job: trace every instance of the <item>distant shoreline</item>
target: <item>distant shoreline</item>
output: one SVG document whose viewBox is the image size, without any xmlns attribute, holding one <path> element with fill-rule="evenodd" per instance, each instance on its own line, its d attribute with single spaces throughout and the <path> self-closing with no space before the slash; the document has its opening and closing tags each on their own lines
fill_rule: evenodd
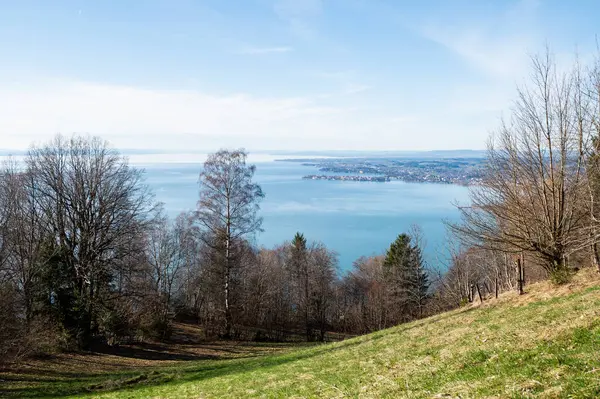
<svg viewBox="0 0 600 399">
<path fill-rule="evenodd" d="M 340 158 L 318 159 L 280 159 L 275 161 L 299 163 L 303 166 L 317 168 L 320 173 L 307 174 L 301 178 L 307 180 L 340 181 L 371 182 L 380 182 L 401 181 L 409 183 L 422 183 L 453 184 L 463 186 L 479 185 L 483 179 L 483 169 L 485 162 L 485 158 L 462 157 L 442 158 L 394 157 L 382 157 L 380 158 Z"/>
<path fill-rule="evenodd" d="M 347 181 L 370 182 L 388 182 L 392 180 L 386 176 L 377 176 L 343 175 L 307 175 L 302 177 L 302 179 L 309 180 L 318 180 L 341 181 Z"/>
</svg>

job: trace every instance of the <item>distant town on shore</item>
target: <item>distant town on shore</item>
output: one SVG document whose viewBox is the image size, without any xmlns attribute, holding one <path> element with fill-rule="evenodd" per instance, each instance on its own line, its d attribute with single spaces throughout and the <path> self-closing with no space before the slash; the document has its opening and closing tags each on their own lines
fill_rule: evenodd
<svg viewBox="0 0 600 399">
<path fill-rule="evenodd" d="M 425 158 L 349 158 L 300 160 L 296 159 L 281 160 L 291 162 L 302 162 L 302 166 L 315 167 L 322 173 L 304 175 L 303 179 L 312 180 L 348 181 L 369 182 L 388 182 L 394 180 L 407 182 L 470 185 L 480 184 L 483 174 L 484 158 L 474 157 L 470 158 L 441 158 L 437 159 Z"/>
</svg>

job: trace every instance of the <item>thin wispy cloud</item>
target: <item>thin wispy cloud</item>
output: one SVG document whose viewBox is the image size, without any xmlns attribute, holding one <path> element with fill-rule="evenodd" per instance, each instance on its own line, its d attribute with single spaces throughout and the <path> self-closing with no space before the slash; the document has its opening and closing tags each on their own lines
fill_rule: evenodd
<svg viewBox="0 0 600 399">
<path fill-rule="evenodd" d="M 535 20 L 539 5 L 538 1 L 522 0 L 507 9 L 504 13 L 479 18 L 473 17 L 466 21 L 449 20 L 442 17 L 434 21 L 430 20 L 417 29 L 424 37 L 443 46 L 463 59 L 470 65 L 488 75 L 496 78 L 513 79 L 520 77 L 528 68 L 531 51 L 539 44 L 539 36 Z"/>
<path fill-rule="evenodd" d="M 322 71 L 314 73 L 314 76 L 325 79 L 330 79 L 340 81 L 345 81 L 349 80 L 356 79 L 358 74 L 356 70 L 342 70 L 338 71 Z"/>
<path fill-rule="evenodd" d="M 352 83 L 347 85 L 346 86 L 343 91 L 343 94 L 348 95 L 356 94 L 364 92 L 371 89 L 372 87 L 373 86 L 362 84 L 356 84 Z"/>
<path fill-rule="evenodd" d="M 275 0 L 273 7 L 274 11 L 279 18 L 288 24 L 291 32 L 298 37 L 306 39 L 311 39 L 317 37 L 317 30 L 315 26 L 315 19 L 322 14 L 324 6 L 322 0 Z"/>
<path fill-rule="evenodd" d="M 333 82 L 341 88 L 338 92 L 326 94 L 321 94 L 319 98 L 328 98 L 342 95 L 343 96 L 357 94 L 372 89 L 372 86 L 364 83 L 359 83 L 362 78 L 356 70 L 342 70 L 338 71 L 327 71 L 329 72 L 322 71 L 314 73 L 315 77 Z"/>
<path fill-rule="evenodd" d="M 450 54 L 458 60 L 470 77 L 449 81 L 445 91 L 445 102 L 442 113 L 444 118 L 454 118 L 457 114 L 470 120 L 474 117 L 487 122 L 483 127 L 482 132 L 488 132 L 496 127 L 502 112 L 510 108 L 511 102 L 516 97 L 516 87 L 526 79 L 530 67 L 531 55 L 543 47 L 543 29 L 539 25 L 540 3 L 534 0 L 521 0 L 512 3 L 495 13 L 483 12 L 475 6 L 462 13 L 431 13 L 415 21 L 411 29 L 427 40 L 436 43 L 446 55 Z"/>
<path fill-rule="evenodd" d="M 519 75 L 527 68 L 529 59 L 528 55 L 533 43 L 530 37 L 526 34 L 495 38 L 488 35 L 483 31 L 455 31 L 430 25 L 423 30 L 426 37 L 442 45 L 465 60 L 469 64 L 487 74 L 502 78 L 513 78 Z"/>
<path fill-rule="evenodd" d="M 240 54 L 255 55 L 273 54 L 280 53 L 287 53 L 293 51 L 293 48 L 288 46 L 276 46 L 274 47 L 245 47 L 239 51 Z"/>
</svg>

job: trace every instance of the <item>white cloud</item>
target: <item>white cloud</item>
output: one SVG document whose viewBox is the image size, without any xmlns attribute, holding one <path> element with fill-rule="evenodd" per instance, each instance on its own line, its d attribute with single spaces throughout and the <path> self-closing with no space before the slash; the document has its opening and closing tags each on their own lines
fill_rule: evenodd
<svg viewBox="0 0 600 399">
<path fill-rule="evenodd" d="M 448 121 L 440 110 L 428 112 L 426 119 L 419 115 L 402 114 L 400 110 L 387 111 L 378 104 L 362 104 L 360 95 L 345 98 L 293 97 L 263 98 L 244 94 L 216 95 L 190 90 L 163 90 L 80 82 L 55 82 L 35 85 L 4 87 L 0 91 L 0 148 L 24 149 L 33 141 L 46 141 L 55 134 L 87 133 L 103 137 L 119 148 L 197 151 L 211 151 L 223 147 L 244 147 L 250 150 L 417 150 L 470 148 L 483 146 L 487 130 L 476 124 L 470 124 L 468 133 L 462 128 L 460 136 L 451 136 L 456 130 L 451 126 L 462 126 L 459 116 L 454 116 L 455 120 Z M 366 86 L 357 85 L 346 87 L 346 94 L 368 90 Z"/>
<path fill-rule="evenodd" d="M 319 105 L 306 98 L 258 98 L 243 94 L 216 96 L 195 91 L 177 90 L 153 90 L 122 86 L 75 82 L 65 82 L 31 87 L 21 87 L 8 88 L 0 91 L 0 135 L 2 139 L 1 147 L 24 147 L 32 140 L 42 139 L 56 133 L 86 132 L 114 137 L 117 145 L 137 144 L 141 147 L 169 146 L 182 148 L 196 143 L 170 142 L 168 137 L 173 134 L 196 139 L 207 137 L 214 139 L 221 136 L 228 137 L 251 143 L 253 137 L 269 137 L 296 132 L 304 125 L 322 123 L 336 114 L 343 113 L 345 109 Z"/>
<path fill-rule="evenodd" d="M 256 55 L 268 54 L 275 53 L 285 53 L 293 51 L 293 48 L 288 46 L 281 46 L 277 47 L 246 47 L 239 51 L 241 54 Z"/>
</svg>

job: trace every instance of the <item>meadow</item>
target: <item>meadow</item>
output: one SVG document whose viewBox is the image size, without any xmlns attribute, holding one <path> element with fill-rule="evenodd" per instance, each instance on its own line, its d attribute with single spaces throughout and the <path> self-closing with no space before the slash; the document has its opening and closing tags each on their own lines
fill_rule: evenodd
<svg viewBox="0 0 600 399">
<path fill-rule="evenodd" d="M 409 398 L 465 398 L 500 397 L 587 398 L 600 396 L 600 277 L 588 268 L 577 273 L 572 283 L 557 288 L 546 282 L 529 285 L 523 296 L 510 292 L 493 299 L 371 334 L 327 344 L 293 344 L 205 342 L 200 339 L 201 331 L 193 326 L 179 325 L 177 342 L 169 345 L 122 348 L 111 353 L 66 354 L 31 360 L 20 366 L 3 370 L 0 376 L 2 397 L 57 398 L 200 398 L 227 397 L 310 398 L 314 397 Z"/>
</svg>

